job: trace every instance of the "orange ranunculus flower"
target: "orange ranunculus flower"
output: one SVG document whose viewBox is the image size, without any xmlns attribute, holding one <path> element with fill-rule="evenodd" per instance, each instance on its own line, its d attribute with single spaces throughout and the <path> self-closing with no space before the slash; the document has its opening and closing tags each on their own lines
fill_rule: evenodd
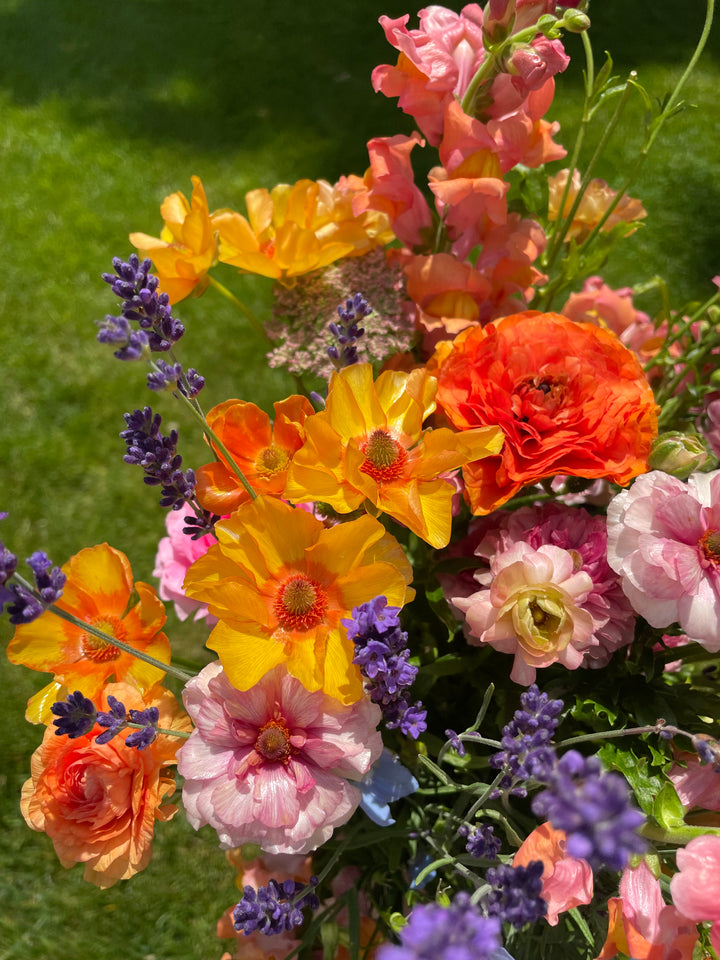
<svg viewBox="0 0 720 960">
<path fill-rule="evenodd" d="M 386 218 L 372 212 L 354 218 L 352 211 L 352 201 L 357 190 L 348 182 L 333 186 L 325 181 L 300 180 L 293 185 L 279 184 L 271 190 L 257 189 L 246 194 L 247 219 L 235 211 L 220 211 L 214 218 L 220 241 L 220 261 L 237 267 L 244 272 L 254 273 L 284 282 L 306 273 L 325 267 L 343 257 L 362 255 L 376 246 L 385 244 L 393 237 Z"/>
<path fill-rule="evenodd" d="M 7 650 L 9 661 L 37 670 L 55 674 L 54 680 L 29 700 L 26 717 L 31 723 L 49 722 L 51 704 L 78 689 L 91 700 L 96 700 L 102 688 L 111 677 L 118 681 L 128 681 L 143 692 L 163 679 L 164 673 L 159 669 L 115 647 L 57 616 L 51 611 L 47 611 L 33 622 L 18 626 Z M 62 595 L 55 606 L 164 663 L 170 663 L 170 646 L 167 637 L 160 631 L 166 620 L 165 607 L 152 587 L 142 582 L 133 583 L 131 565 L 124 554 L 105 543 L 79 551 L 62 567 L 67 579 Z M 128 605 L 134 591 L 139 599 L 128 611 Z"/>
<path fill-rule="evenodd" d="M 31 828 L 48 833 L 62 865 L 67 868 L 78 862 L 85 863 L 85 878 L 103 889 L 134 875 L 146 867 L 150 859 L 155 820 L 169 820 L 177 811 L 177 807 L 162 802 L 175 791 L 175 781 L 165 768 L 175 762 L 175 752 L 182 739 L 160 734 L 153 743 L 141 751 L 125 745 L 125 737 L 134 731 L 130 728 L 122 731 L 106 744 L 97 744 L 93 738 L 103 731 L 97 724 L 89 733 L 73 739 L 56 735 L 54 727 L 49 727 L 31 762 L 31 778 L 24 784 L 21 801 L 22 814 Z M 109 684 L 97 702 L 101 710 L 108 710 L 107 697 L 110 693 L 130 709 L 158 708 L 160 728 L 190 731 L 190 719 L 180 709 L 172 693 L 157 685 L 143 697 L 136 688 L 127 683 Z"/>
<path fill-rule="evenodd" d="M 408 588 L 413 572 L 401 547 L 378 521 L 368 516 L 328 528 L 311 514 L 277 499 L 262 496 L 241 506 L 231 517 L 216 524 L 218 543 L 192 565 L 185 578 L 186 596 L 204 602 L 218 620 L 207 645 L 216 652 L 233 686 L 248 691 L 268 672 L 281 663 L 310 691 L 321 690 L 347 704 L 356 702 L 363 695 L 359 668 L 353 664 L 354 647 L 340 621 L 350 615 L 353 608 L 382 594 L 390 605 L 400 607 L 414 595 Z"/>
<path fill-rule="evenodd" d="M 575 239 L 581 242 L 600 221 L 617 195 L 603 179 L 593 179 L 589 183 L 566 235 L 566 240 Z M 581 180 L 579 171 L 573 171 L 570 187 L 562 213 L 560 207 L 570 171 L 565 169 L 548 178 L 549 193 L 548 210 L 548 220 L 553 221 L 568 215 L 580 188 Z M 640 201 L 625 194 L 602 227 L 602 232 L 608 232 L 622 222 L 629 224 L 648 216 Z M 627 234 L 633 233 L 636 227 L 628 227 Z"/>
<path fill-rule="evenodd" d="M 141 256 L 150 258 L 153 262 L 155 273 L 159 278 L 161 291 L 167 293 L 171 303 L 175 304 L 192 294 L 198 296 L 206 289 L 208 282 L 207 274 L 216 260 L 218 246 L 213 215 L 209 214 L 207 200 L 201 181 L 197 176 L 192 176 L 193 189 L 190 204 L 182 192 L 177 192 L 166 197 L 161 206 L 161 214 L 165 223 L 160 238 L 154 238 L 144 233 L 136 232 L 130 234 L 129 240 L 138 250 Z"/>
<path fill-rule="evenodd" d="M 253 403 L 232 399 L 219 404 L 208 413 L 206 421 L 225 446 L 248 481 L 257 492 L 278 496 L 282 494 L 292 456 L 302 445 L 305 439 L 304 421 L 316 411 L 305 397 L 295 395 L 274 404 L 275 420 L 272 426 L 269 416 Z M 226 462 L 221 452 L 217 451 L 219 460 L 200 467 L 197 472 L 197 494 L 202 506 L 220 515 L 227 515 L 249 499 L 249 495 L 236 474 Z"/>
<path fill-rule="evenodd" d="M 637 358 L 610 332 L 590 324 L 576 323 L 558 314 L 526 311 L 462 333 L 440 365 L 437 402 L 455 428 L 465 430 L 488 424 L 498 424 L 506 437 L 502 453 L 468 465 L 463 472 L 472 512 L 485 515 L 507 501 L 524 486 L 558 474 L 589 478 L 605 478 L 622 485 L 647 470 L 650 446 L 657 433 L 657 409 L 654 396 Z"/>
<path fill-rule="evenodd" d="M 306 443 L 292 460 L 284 497 L 295 502 L 320 500 L 340 512 L 352 512 L 367 500 L 435 547 L 446 546 L 450 538 L 454 488 L 447 475 L 468 462 L 499 452 L 503 434 L 491 425 L 459 434 L 447 428 L 423 431 L 423 422 L 435 408 L 436 380 L 422 367 L 411 372 L 385 371 L 374 383 L 370 364 L 354 364 L 332 374 L 325 409 L 306 422 Z"/>
</svg>

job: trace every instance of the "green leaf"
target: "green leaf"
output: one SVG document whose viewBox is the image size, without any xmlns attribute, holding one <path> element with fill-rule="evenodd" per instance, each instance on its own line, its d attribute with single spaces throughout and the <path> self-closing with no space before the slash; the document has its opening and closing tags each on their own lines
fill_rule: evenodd
<svg viewBox="0 0 720 960">
<path fill-rule="evenodd" d="M 445 597 L 442 587 L 437 588 L 426 592 L 426 598 L 430 608 L 437 618 L 447 628 L 447 640 L 451 641 L 459 628 L 459 623 L 453 614 L 451 609 Z"/>
<path fill-rule="evenodd" d="M 614 743 L 607 742 L 598 750 L 598 755 L 606 767 L 618 771 L 624 775 L 632 789 L 638 804 L 648 816 L 654 816 L 654 801 L 668 781 L 663 777 L 651 772 L 647 757 L 639 757 L 629 748 L 623 748 Z"/>
<path fill-rule="evenodd" d="M 336 954 L 339 942 L 339 923 L 333 919 L 322 924 L 320 932 L 320 936 L 323 954 L 323 960 L 331 960 Z"/>
<path fill-rule="evenodd" d="M 657 795 L 653 805 L 653 816 L 660 825 L 668 830 L 684 825 L 684 808 L 672 783 L 667 781 Z"/>
</svg>

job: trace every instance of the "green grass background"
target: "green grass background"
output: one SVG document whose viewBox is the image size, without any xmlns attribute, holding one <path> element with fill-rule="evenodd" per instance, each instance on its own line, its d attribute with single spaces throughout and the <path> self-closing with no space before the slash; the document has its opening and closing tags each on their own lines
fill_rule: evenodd
<svg viewBox="0 0 720 960">
<path fill-rule="evenodd" d="M 376 21 L 381 13 L 400 17 L 409 7 L 372 0 L 330 2 L 276 0 L 127 0 L 121 5 L 75 0 L 0 0 L 0 231 L 2 258 L 0 296 L 0 508 L 9 511 L 0 538 L 21 557 L 45 548 L 59 564 L 83 547 L 106 540 L 129 555 L 137 579 L 151 580 L 155 546 L 163 531 L 163 514 L 137 470 L 122 463 L 122 412 L 149 403 L 181 430 L 182 451 L 189 466 L 204 462 L 203 443 L 171 399 L 148 394 L 142 367 L 118 362 L 95 339 L 94 321 L 115 310 L 115 299 L 99 277 L 114 255 L 128 256 L 130 230 L 159 233 L 161 199 L 179 188 L 189 195 L 191 174 L 202 177 L 211 207 L 241 207 L 246 190 L 307 177 L 331 179 L 367 167 L 366 139 L 411 130 L 411 121 L 369 86 L 372 67 L 396 59 Z M 145 873 L 102 893 L 82 880 L 81 868 L 62 870 L 47 837 L 29 831 L 18 812 L 18 795 L 42 731 L 23 722 L 25 700 L 48 678 L 8 664 L 0 659 L 0 960 L 49 960 L 62 953 L 76 960 L 218 958 L 223 948 L 214 935 L 215 920 L 235 899 L 232 872 L 215 846 L 212 831 L 190 831 L 181 815 L 157 831 L 156 856 Z M 685 93 L 694 108 L 672 121 L 632 191 L 648 208 L 647 225 L 624 244 L 603 275 L 615 286 L 638 284 L 659 273 L 667 278 L 677 303 L 710 294 L 709 279 L 720 271 L 720 141 L 718 29 Z M 677 5 L 665 0 L 594 0 L 591 13 L 597 61 L 609 49 L 621 74 L 633 68 L 656 97 L 668 91 L 689 56 L 705 12 L 699 0 Z M 267 407 L 293 390 L 289 378 L 263 368 L 263 343 L 232 308 L 212 292 L 175 310 L 188 327 L 178 355 L 206 375 L 205 407 L 235 395 Z M 561 142 L 570 147 L 580 108 L 580 42 L 570 37 L 573 66 L 558 82 L 558 97 L 548 116 L 562 122 Z M 644 110 L 635 98 L 599 173 L 616 184 L 638 148 Z M 262 316 L 270 300 L 269 284 L 225 269 L 218 276 Z M 170 613 L 169 632 L 181 654 L 201 649 L 205 636 L 199 627 L 178 624 Z M 589 138 L 585 160 L 600 130 Z M 11 636 L 3 622 L 0 640 Z"/>
</svg>

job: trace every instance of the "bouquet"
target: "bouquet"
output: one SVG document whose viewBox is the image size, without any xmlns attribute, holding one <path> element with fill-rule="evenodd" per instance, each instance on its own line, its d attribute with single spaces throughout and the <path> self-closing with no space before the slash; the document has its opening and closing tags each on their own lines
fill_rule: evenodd
<svg viewBox="0 0 720 960">
<path fill-rule="evenodd" d="M 27 826 L 47 834 L 63 867 L 83 864 L 85 878 L 103 889 L 130 879 L 150 863 L 154 830 L 178 811 L 223 850 L 242 894 L 218 920 L 218 934 L 234 942 L 223 957 L 491 960 L 555 957 L 679 960 L 720 956 L 720 749 L 717 738 L 720 619 L 720 399 L 717 370 L 720 277 L 709 278 L 700 300 L 675 306 L 662 280 L 652 282 L 662 301 L 653 316 L 636 307 L 637 287 L 610 288 L 599 272 L 647 215 L 629 191 L 664 124 L 682 108 L 681 91 L 711 29 L 712 2 L 692 62 L 668 97 L 656 102 L 634 75 L 617 77 L 610 56 L 596 68 L 586 2 L 491 0 L 455 11 L 438 6 L 379 22 L 398 58 L 373 70 L 372 86 L 415 120 L 416 132 L 370 139 L 366 173 L 249 191 L 243 210 L 210 208 L 201 179 L 162 202 L 160 237 L 132 232 L 133 251 L 103 275 L 118 306 L 100 322 L 97 338 L 134 371 L 146 363 L 153 404 L 125 413 L 124 459 L 159 496 L 168 527 L 156 557 L 157 588 L 135 579 L 127 555 L 106 543 L 86 547 L 59 567 L 40 549 L 22 566 L 9 546 L 0 543 L 0 607 L 16 629 L 6 651 L 11 662 L 53 676 L 27 703 L 26 719 L 45 728 L 19 802 Z M 265 410 L 248 397 L 204 405 L 205 378 L 182 357 L 182 300 L 226 296 L 267 341 L 267 365 L 289 372 L 297 388 Z M 562 39 L 579 33 L 586 61 L 584 111 L 575 144 L 563 146 L 551 117 L 556 78 L 570 63 Z M 644 99 L 648 112 L 641 151 L 622 182 L 611 186 L 594 175 L 632 96 Z M 218 276 L 228 266 L 273 284 L 273 310 L 258 318 Z M 170 417 L 182 415 L 206 437 L 206 462 L 187 467 Z M 192 625 L 198 648 L 192 658 L 179 656 L 166 632 L 167 604 Z M 596 121 L 604 124 L 591 156 L 584 155 Z"/>
</svg>

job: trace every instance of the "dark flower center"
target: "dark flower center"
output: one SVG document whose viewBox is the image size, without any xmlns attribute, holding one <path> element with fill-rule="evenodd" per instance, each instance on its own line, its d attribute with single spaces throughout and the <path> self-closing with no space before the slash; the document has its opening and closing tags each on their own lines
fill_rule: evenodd
<svg viewBox="0 0 720 960">
<path fill-rule="evenodd" d="M 281 626 L 290 630 L 310 630 L 322 622 L 328 605 L 328 599 L 318 582 L 303 574 L 298 574 L 289 578 L 281 585 L 274 602 L 274 612 Z"/>
<path fill-rule="evenodd" d="M 360 468 L 362 472 L 367 474 L 378 483 L 394 481 L 400 477 L 407 459 L 406 451 L 386 430 L 376 429 L 368 437 L 361 449 L 366 458 Z"/>
<path fill-rule="evenodd" d="M 720 562 L 720 530 L 716 529 L 708 529 L 703 535 L 698 543 L 698 545 L 705 559 L 711 564 L 716 565 Z"/>
<path fill-rule="evenodd" d="M 541 411 L 549 417 L 553 417 L 563 405 L 566 393 L 566 382 L 562 379 L 538 375 L 524 380 L 514 386 L 512 398 L 512 411 L 517 420 L 527 422 Z"/>
<path fill-rule="evenodd" d="M 255 744 L 255 750 L 265 759 L 271 762 L 280 762 L 287 764 L 293 748 L 290 743 L 290 732 L 282 720 L 273 719 L 265 723 L 260 729 Z"/>
</svg>

